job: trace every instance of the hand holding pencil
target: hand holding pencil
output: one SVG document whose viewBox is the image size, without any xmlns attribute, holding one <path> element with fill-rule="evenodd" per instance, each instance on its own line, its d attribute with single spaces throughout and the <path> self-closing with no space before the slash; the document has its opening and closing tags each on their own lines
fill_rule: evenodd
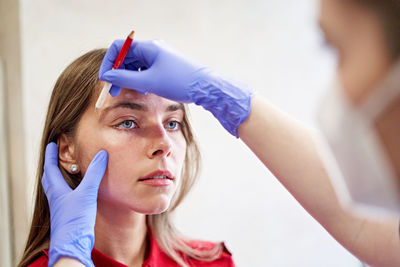
<svg viewBox="0 0 400 267">
<path fill-rule="evenodd" d="M 99 78 L 121 88 L 133 89 L 141 93 L 152 93 L 182 103 L 195 103 L 210 111 L 231 134 L 237 137 L 237 129 L 240 124 L 247 119 L 250 112 L 250 106 L 252 91 L 245 85 L 238 82 L 227 79 L 218 74 L 210 68 L 200 64 L 189 58 L 170 46 L 165 42 L 160 40 L 148 41 L 135 41 L 129 50 L 121 69 L 112 69 L 112 64 L 117 56 L 117 51 L 121 50 L 123 45 L 121 40 L 117 40 L 111 45 L 104 58 L 99 73 Z M 144 67 L 145 71 L 137 72 L 138 67 Z M 112 94 L 119 93 L 117 88 Z"/>
<path fill-rule="evenodd" d="M 119 69 L 122 65 L 132 43 L 134 35 L 134 31 L 132 30 L 130 34 L 129 34 L 122 47 L 113 65 L 112 69 Z M 106 82 L 100 94 L 95 106 L 97 110 L 98 109 L 101 108 L 106 98 L 106 97 L 110 90 L 112 85 L 111 83 Z"/>
</svg>

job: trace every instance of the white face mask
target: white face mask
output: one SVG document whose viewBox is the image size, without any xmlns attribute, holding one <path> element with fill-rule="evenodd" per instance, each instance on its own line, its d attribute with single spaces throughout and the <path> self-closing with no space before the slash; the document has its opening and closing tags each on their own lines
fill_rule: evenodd
<svg viewBox="0 0 400 267">
<path fill-rule="evenodd" d="M 333 154 L 323 152 L 322 157 L 325 162 L 340 199 L 348 206 L 359 208 L 363 211 L 376 207 L 375 211 L 388 211 L 400 214 L 400 177 L 397 177 L 388 157 L 387 153 L 374 126 L 375 119 L 400 95 L 400 61 L 380 86 L 374 90 L 363 104 L 358 107 L 354 107 L 345 96 L 338 80 L 322 103 L 318 116 L 320 127 Z"/>
</svg>

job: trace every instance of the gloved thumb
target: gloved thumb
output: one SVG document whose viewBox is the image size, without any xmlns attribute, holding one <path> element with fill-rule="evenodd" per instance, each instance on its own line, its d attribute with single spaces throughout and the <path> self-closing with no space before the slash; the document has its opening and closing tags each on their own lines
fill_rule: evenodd
<svg viewBox="0 0 400 267">
<path fill-rule="evenodd" d="M 78 187 L 77 189 L 80 190 L 88 191 L 92 191 L 96 192 L 96 196 L 101 181 L 105 173 L 105 172 L 107 165 L 108 159 L 108 155 L 106 151 L 104 150 L 100 150 L 96 155 L 91 162 L 88 168 L 82 181 Z"/>
</svg>

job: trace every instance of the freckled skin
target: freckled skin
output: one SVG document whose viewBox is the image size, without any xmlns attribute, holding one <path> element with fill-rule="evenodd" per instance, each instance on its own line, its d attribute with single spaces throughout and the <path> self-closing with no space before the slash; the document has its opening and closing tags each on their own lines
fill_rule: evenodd
<svg viewBox="0 0 400 267">
<path fill-rule="evenodd" d="M 175 121 L 182 122 L 183 110 L 171 111 L 166 111 L 167 107 L 178 103 L 150 94 L 143 95 L 132 90 L 123 89 L 116 98 L 108 97 L 102 109 L 98 111 L 90 107 L 84 112 L 75 137 L 78 163 L 84 173 L 94 155 L 102 148 L 110 154 L 106 172 L 99 189 L 99 203 L 107 202 L 109 204 L 116 205 L 120 209 L 126 209 L 145 214 L 159 214 L 167 209 L 178 185 L 186 151 L 186 142 L 178 124 L 172 122 Z M 175 179 L 171 186 L 164 187 L 154 187 L 138 182 L 139 178 L 143 177 L 156 170 L 167 170 L 171 172 Z M 115 108 L 105 112 L 104 109 L 120 102 L 134 102 L 146 107 L 148 111 L 134 110 L 124 107 Z M 178 125 L 177 129 L 171 129 Z"/>
</svg>

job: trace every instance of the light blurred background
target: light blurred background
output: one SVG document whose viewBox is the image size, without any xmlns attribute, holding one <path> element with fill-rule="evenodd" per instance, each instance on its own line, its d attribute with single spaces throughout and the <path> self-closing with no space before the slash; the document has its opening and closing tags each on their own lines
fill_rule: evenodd
<svg viewBox="0 0 400 267">
<path fill-rule="evenodd" d="M 198 60 L 229 76 L 246 83 L 281 109 L 310 126 L 314 126 L 318 102 L 333 74 L 335 64 L 333 54 L 325 48 L 317 25 L 318 11 L 318 0 L 299 1 L 295 0 L 217 0 L 190 1 L 186 0 L 158 0 L 148 1 L 126 0 L 107 1 L 53 0 L 0 0 L 0 58 L 2 62 L 0 72 L 0 151 L 1 233 L 1 266 L 14 265 L 12 259 L 20 256 L 33 206 L 33 191 L 40 139 L 50 93 L 58 76 L 71 61 L 91 49 L 109 46 L 114 39 L 124 39 L 132 28 L 136 31 L 136 39 L 163 39 Z M 176 213 L 176 223 L 184 233 L 191 237 L 216 241 L 224 240 L 239 266 L 360 266 L 359 262 L 339 244 L 308 214 L 244 145 L 241 141 L 230 136 L 209 113 L 193 105 L 191 111 L 193 125 L 201 146 L 203 159 L 203 172 L 197 185 Z"/>
</svg>

